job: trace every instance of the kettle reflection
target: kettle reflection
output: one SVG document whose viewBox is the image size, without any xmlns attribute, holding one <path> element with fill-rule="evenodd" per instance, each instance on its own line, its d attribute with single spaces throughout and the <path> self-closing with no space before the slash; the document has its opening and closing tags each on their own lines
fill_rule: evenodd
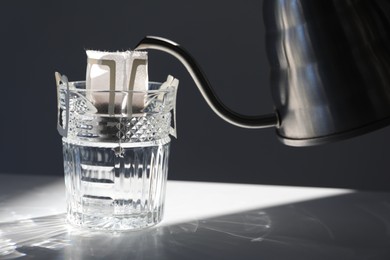
<svg viewBox="0 0 390 260">
<path fill-rule="evenodd" d="M 321 144 L 344 139 L 368 132 L 390 124 L 390 1 L 378 0 L 316 0 L 265 0 L 262 5 L 266 34 L 267 55 L 271 70 L 271 91 L 276 112 L 264 115 L 256 116 L 241 115 L 229 109 L 218 99 L 206 77 L 192 56 L 178 44 L 163 38 L 147 36 L 137 45 L 136 50 L 154 49 L 166 52 L 174 56 L 186 67 L 209 106 L 223 119 L 237 126 L 248 128 L 276 127 L 276 133 L 283 143 L 294 146 L 305 146 Z"/>
</svg>

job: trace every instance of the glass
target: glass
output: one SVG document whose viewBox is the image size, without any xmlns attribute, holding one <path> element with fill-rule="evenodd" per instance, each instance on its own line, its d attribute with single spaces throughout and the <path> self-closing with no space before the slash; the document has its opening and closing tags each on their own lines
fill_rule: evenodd
<svg viewBox="0 0 390 260">
<path fill-rule="evenodd" d="M 86 89 L 85 82 L 61 82 L 58 86 L 58 122 L 62 135 L 68 221 L 72 224 L 93 229 L 122 230 L 140 229 L 154 225 L 161 221 L 164 210 L 164 202 L 167 177 L 170 139 L 169 134 L 175 135 L 175 131 L 171 124 L 174 113 L 177 86 L 164 86 L 160 83 L 149 83 L 148 91 L 93 91 Z"/>
</svg>

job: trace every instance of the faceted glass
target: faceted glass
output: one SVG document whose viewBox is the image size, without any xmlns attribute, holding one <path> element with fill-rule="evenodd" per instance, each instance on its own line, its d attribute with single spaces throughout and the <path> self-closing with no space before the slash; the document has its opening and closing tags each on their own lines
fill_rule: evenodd
<svg viewBox="0 0 390 260">
<path fill-rule="evenodd" d="M 123 230 L 139 229 L 157 224 L 162 219 L 164 208 L 165 189 L 167 177 L 170 139 L 169 134 L 176 134 L 172 125 L 176 96 L 176 87 L 166 87 L 161 90 L 161 83 L 149 83 L 149 91 L 90 91 L 85 88 L 85 82 L 69 82 L 67 86 L 63 84 L 59 86 L 58 94 L 59 100 L 59 125 L 66 133 L 63 138 L 63 149 L 68 221 L 75 225 L 94 229 Z M 111 109 L 106 105 L 111 101 Z"/>
</svg>

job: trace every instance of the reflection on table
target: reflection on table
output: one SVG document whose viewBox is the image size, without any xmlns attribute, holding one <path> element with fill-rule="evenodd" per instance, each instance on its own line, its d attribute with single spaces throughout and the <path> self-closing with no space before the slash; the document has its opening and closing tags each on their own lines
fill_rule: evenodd
<svg viewBox="0 0 390 260">
<path fill-rule="evenodd" d="M 64 205 L 64 189 L 62 179 L 37 176 L 3 175 L 0 179 L 0 259 L 390 259 L 390 193 L 362 192 L 338 189 L 309 188 L 235 184 L 227 184 L 169 181 L 167 190 L 166 213 L 163 223 L 142 231 L 116 233 L 88 231 L 68 226 L 65 222 Z"/>
</svg>

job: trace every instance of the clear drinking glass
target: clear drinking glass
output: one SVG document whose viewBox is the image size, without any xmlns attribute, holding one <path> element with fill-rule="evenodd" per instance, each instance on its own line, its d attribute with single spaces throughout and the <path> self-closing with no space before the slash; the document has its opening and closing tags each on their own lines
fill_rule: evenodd
<svg viewBox="0 0 390 260">
<path fill-rule="evenodd" d="M 162 89 L 162 83 L 149 83 L 148 91 L 93 91 L 86 89 L 85 82 L 68 82 L 59 84 L 58 88 L 59 108 L 59 125 L 64 132 L 62 141 L 63 149 L 68 221 L 74 225 L 96 229 L 119 230 L 139 229 L 154 225 L 161 221 L 163 215 L 165 191 L 167 177 L 170 140 L 169 134 L 174 134 L 174 130 L 171 124 L 176 98 L 176 86 L 166 86 Z"/>
</svg>

